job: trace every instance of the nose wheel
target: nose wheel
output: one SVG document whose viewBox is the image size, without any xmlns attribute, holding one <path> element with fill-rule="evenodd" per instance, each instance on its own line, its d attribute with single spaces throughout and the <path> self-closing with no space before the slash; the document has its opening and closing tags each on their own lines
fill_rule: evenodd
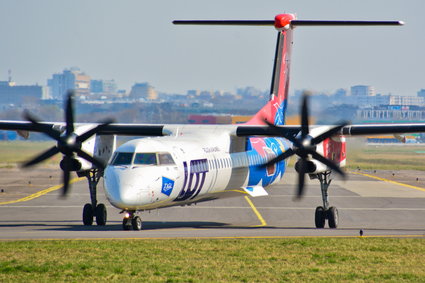
<svg viewBox="0 0 425 283">
<path fill-rule="evenodd" d="M 134 216 L 134 212 L 126 212 L 126 214 L 124 218 L 123 217 L 122 227 L 123 225 L 123 230 L 130 230 L 132 229 L 136 231 L 140 231 L 142 228 L 142 221 L 140 217 L 135 215 Z"/>
</svg>

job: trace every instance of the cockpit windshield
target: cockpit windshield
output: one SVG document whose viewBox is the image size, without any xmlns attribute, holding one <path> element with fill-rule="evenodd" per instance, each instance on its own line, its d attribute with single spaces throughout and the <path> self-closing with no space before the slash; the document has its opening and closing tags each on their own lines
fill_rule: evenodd
<svg viewBox="0 0 425 283">
<path fill-rule="evenodd" d="M 168 165 L 176 165 L 170 153 L 143 153 L 121 152 L 116 152 L 111 160 L 110 164 L 115 166 L 136 165 L 160 165 L 164 166 Z"/>
<path fill-rule="evenodd" d="M 157 162 L 156 153 L 136 153 L 134 161 L 134 165 L 157 165 Z"/>
<path fill-rule="evenodd" d="M 124 152 L 118 152 L 112 160 L 111 164 L 116 166 L 125 165 L 130 165 L 132 161 L 134 153 Z"/>
<path fill-rule="evenodd" d="M 166 153 L 159 153 L 158 155 L 159 165 L 175 165 L 175 163 L 171 155 L 172 154 Z"/>
</svg>

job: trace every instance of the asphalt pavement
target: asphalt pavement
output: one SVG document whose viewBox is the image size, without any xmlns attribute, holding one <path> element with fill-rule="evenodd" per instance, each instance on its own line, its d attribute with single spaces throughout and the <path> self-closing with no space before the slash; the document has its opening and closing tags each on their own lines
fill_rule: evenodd
<svg viewBox="0 0 425 283">
<path fill-rule="evenodd" d="M 241 194 L 240 197 L 216 200 L 191 206 L 166 208 L 139 214 L 143 221 L 143 231 L 122 231 L 122 215 L 118 209 L 112 207 L 104 197 L 102 185 L 99 185 L 99 201 L 106 204 L 108 212 L 107 226 L 82 226 L 82 208 L 89 200 L 88 186 L 85 180 L 73 184 L 70 196 L 62 199 L 56 185 L 60 183 L 60 173 L 44 168 L 41 172 L 21 173 L 15 170 L 13 174 L 5 175 L 3 169 L 0 179 L 0 188 L 6 188 L 6 192 L 0 193 L 0 239 L 63 239 L 146 238 L 227 238 L 250 237 L 254 238 L 332 236 L 340 236 L 357 237 L 362 229 L 365 236 L 425 237 L 425 189 L 418 186 L 400 184 L 397 180 L 378 179 L 363 173 L 357 174 L 350 173 L 346 181 L 334 180 L 329 190 L 331 205 L 339 209 L 339 227 L 335 229 L 326 228 L 316 229 L 314 225 L 314 214 L 316 206 L 321 205 L 321 196 L 319 183 L 316 179 L 307 181 L 306 195 L 300 200 L 294 200 L 296 174 L 292 170 L 286 173 L 285 178 L 281 183 L 269 189 L 269 196 L 252 198 Z M 52 187 L 50 192 L 31 198 L 35 193 Z M 13 194 L 13 185 L 17 183 L 21 184 L 16 189 L 20 194 Z M 30 173 L 34 181 L 28 181 Z"/>
</svg>

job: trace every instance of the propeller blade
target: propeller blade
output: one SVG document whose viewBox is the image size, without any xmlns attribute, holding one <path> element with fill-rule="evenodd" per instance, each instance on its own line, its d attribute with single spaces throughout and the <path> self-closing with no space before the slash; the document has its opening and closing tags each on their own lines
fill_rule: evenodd
<svg viewBox="0 0 425 283">
<path fill-rule="evenodd" d="M 295 154 L 295 151 L 291 148 L 276 157 L 264 164 L 263 166 L 269 166 L 281 161 Z"/>
<path fill-rule="evenodd" d="M 345 178 L 345 174 L 335 163 L 316 152 L 311 150 L 307 150 L 308 153 L 312 155 L 313 158 L 326 165 L 333 170 L 338 173 L 343 177 Z"/>
<path fill-rule="evenodd" d="M 105 164 L 103 162 L 96 158 L 83 151 L 80 149 L 76 149 L 75 151 L 78 156 L 85 159 L 86 160 L 90 162 L 100 169 L 104 169 L 105 168 Z"/>
<path fill-rule="evenodd" d="M 74 93 L 73 91 L 69 91 L 67 97 L 67 99 L 65 109 L 66 130 L 66 136 L 70 136 L 74 131 L 74 112 L 73 108 L 74 98 Z"/>
<path fill-rule="evenodd" d="M 66 196 L 69 190 L 70 182 L 70 171 L 68 170 L 64 170 L 63 173 L 63 181 L 62 196 Z"/>
<path fill-rule="evenodd" d="M 59 149 L 55 146 L 51 148 L 37 156 L 31 160 L 26 162 L 21 165 L 24 169 L 25 168 L 32 166 L 45 160 L 53 156 L 58 153 L 59 153 Z"/>
<path fill-rule="evenodd" d="M 28 111 L 24 111 L 23 115 L 24 119 L 25 119 L 31 122 L 34 130 L 44 133 L 53 139 L 57 141 L 60 139 L 60 134 L 58 131 L 51 128 L 47 126 L 42 124 L 38 121 L 41 121 L 33 115 Z"/>
<path fill-rule="evenodd" d="M 100 131 L 104 128 L 110 124 L 114 122 L 114 120 L 110 119 L 106 119 L 108 120 L 104 120 L 101 125 L 99 125 L 92 129 L 84 133 L 77 137 L 77 141 L 82 142 L 86 141 L 88 139 L 95 134 Z"/>
<path fill-rule="evenodd" d="M 303 196 L 304 192 L 305 178 L 305 172 L 307 171 L 306 164 L 306 160 L 304 159 L 300 159 L 300 165 L 298 175 L 298 181 L 297 194 L 297 198 L 299 199 Z"/>
<path fill-rule="evenodd" d="M 304 140 L 305 138 L 309 133 L 309 124 L 308 117 L 309 119 L 308 102 L 308 95 L 306 94 L 304 94 L 302 98 L 301 115 L 301 140 Z"/>
<path fill-rule="evenodd" d="M 344 122 L 339 125 L 340 126 L 335 126 L 335 127 L 316 137 L 311 140 L 311 144 L 314 145 L 318 144 L 324 140 L 334 135 L 339 133 L 344 126 L 348 125 L 348 122 Z"/>
<path fill-rule="evenodd" d="M 263 120 L 264 123 L 270 128 L 272 132 L 272 136 L 284 137 L 294 143 L 294 140 L 296 140 L 295 136 L 287 132 L 285 132 L 285 130 L 273 124 L 266 120 Z"/>
</svg>

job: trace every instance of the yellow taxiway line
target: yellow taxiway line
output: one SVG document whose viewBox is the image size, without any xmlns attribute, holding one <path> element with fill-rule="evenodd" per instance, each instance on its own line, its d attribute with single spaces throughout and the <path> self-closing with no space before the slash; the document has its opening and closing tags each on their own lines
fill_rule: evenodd
<svg viewBox="0 0 425 283">
<path fill-rule="evenodd" d="M 410 185 L 402 183 L 401 183 L 391 180 L 379 177 L 364 173 L 350 171 L 350 173 L 358 175 L 360 175 L 375 179 L 386 182 L 402 186 L 413 189 L 425 192 L 425 189 L 420 187 Z"/>
<path fill-rule="evenodd" d="M 63 184 L 60 184 L 46 189 L 30 195 L 20 199 L 10 201 L 0 202 L 0 205 L 3 205 L 16 203 L 28 201 L 39 197 L 48 193 L 59 189 L 63 187 Z M 70 181 L 70 184 L 83 180 L 85 178 L 81 177 L 83 178 L 75 178 Z"/>
<path fill-rule="evenodd" d="M 267 225 L 266 221 L 264 219 L 255 206 L 251 200 L 246 196 L 245 197 L 245 198 L 248 203 L 259 220 L 260 220 L 261 224 L 262 225 L 254 225 L 254 227 L 262 227 Z"/>
</svg>

